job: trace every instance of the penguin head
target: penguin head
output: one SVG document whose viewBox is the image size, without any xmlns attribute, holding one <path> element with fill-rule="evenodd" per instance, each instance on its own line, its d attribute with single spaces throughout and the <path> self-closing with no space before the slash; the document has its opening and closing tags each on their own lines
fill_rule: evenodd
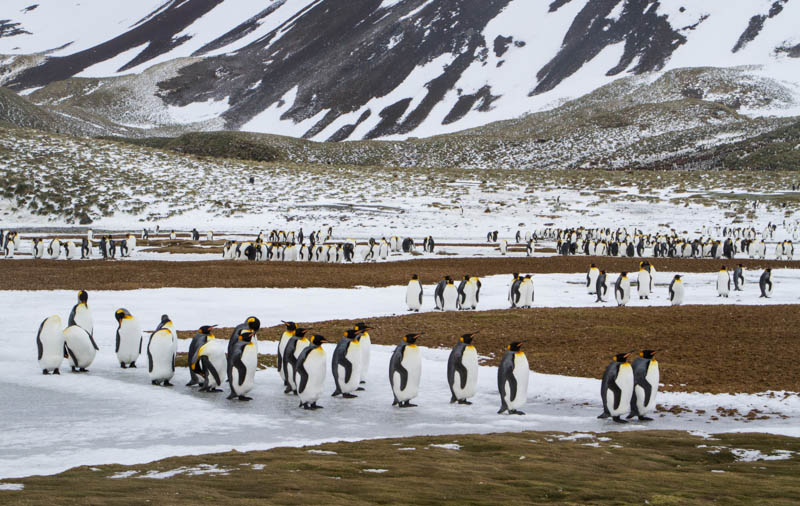
<svg viewBox="0 0 800 506">
<path fill-rule="evenodd" d="M 249 329 L 255 332 L 257 332 L 260 328 L 260 321 L 256 316 L 251 316 L 247 318 L 246 322 L 248 326 Z"/>
<path fill-rule="evenodd" d="M 403 341 L 409 344 L 415 344 L 416 342 L 424 333 L 408 333 L 410 334 L 406 334 L 403 338 Z"/>
<path fill-rule="evenodd" d="M 286 327 L 287 332 L 292 332 L 297 330 L 297 327 L 295 322 L 289 321 L 282 321 Z"/>
<path fill-rule="evenodd" d="M 722 265 L 720 271 L 722 272 L 726 272 L 727 270 L 726 266 L 724 265 Z"/>
<path fill-rule="evenodd" d="M 452 279 L 450 275 L 446 275 L 445 277 L 444 275 L 444 280 L 448 282 L 452 281 Z"/>
<path fill-rule="evenodd" d="M 84 290 L 80 290 L 78 293 L 78 299 L 79 303 L 87 303 L 88 299 L 88 293 Z"/>
<path fill-rule="evenodd" d="M 296 328 L 295 335 L 298 337 L 303 338 L 308 330 L 311 330 L 311 328 Z"/>
<path fill-rule="evenodd" d="M 160 322 L 162 325 L 167 323 L 171 321 L 169 316 L 167 314 L 163 314 L 161 317 Z"/>
<path fill-rule="evenodd" d="M 374 328 L 367 325 L 363 322 L 359 322 L 354 325 L 354 330 L 362 333 L 368 330 Z"/>
<path fill-rule="evenodd" d="M 590 269 L 594 269 L 598 267 L 595 265 L 597 264 L 593 263 L 590 265 Z"/>
<path fill-rule="evenodd" d="M 417 280 L 419 279 L 418 274 L 412 274 L 412 275 L 411 279 L 413 280 Z"/>
<path fill-rule="evenodd" d="M 521 349 L 523 345 L 526 341 L 522 340 L 524 341 L 516 341 L 509 344 L 506 348 L 508 351 L 517 352 L 521 351 Z"/>
<path fill-rule="evenodd" d="M 626 278 L 628 273 L 626 271 L 622 271 L 620 274 L 620 277 L 624 279 L 625 278 Z"/>
<path fill-rule="evenodd" d="M 628 358 L 632 353 L 633 352 L 629 352 L 625 353 L 620 353 L 613 356 L 613 361 L 616 362 L 622 363 L 626 362 Z"/>
<path fill-rule="evenodd" d="M 199 332 L 205 335 L 208 335 L 212 333 L 214 328 L 218 325 L 216 324 L 212 325 L 206 325 L 202 326 L 199 328 Z"/>
<path fill-rule="evenodd" d="M 474 338 L 474 336 L 478 333 L 476 330 L 476 332 L 464 334 L 460 337 L 460 342 L 467 344 L 471 344 Z"/>
<path fill-rule="evenodd" d="M 245 330 L 241 332 L 240 336 L 239 336 L 241 341 L 250 342 L 251 342 L 254 335 L 254 332 L 250 330 Z"/>
<path fill-rule="evenodd" d="M 328 342 L 326 338 L 323 336 L 318 334 L 314 334 L 311 338 L 310 340 L 311 344 L 315 346 L 319 346 L 323 343 Z"/>
<path fill-rule="evenodd" d="M 653 350 L 645 349 L 647 350 L 642 350 L 639 355 L 643 358 L 649 360 L 654 358 L 656 353 L 660 350 Z"/>
<path fill-rule="evenodd" d="M 600 273 L 600 274 L 605 275 L 606 273 L 606 271 L 605 270 L 601 270 Z"/>
<path fill-rule="evenodd" d="M 771 273 L 771 268 L 767 268 L 766 267 L 765 272 L 770 273 Z"/>
<path fill-rule="evenodd" d="M 347 329 L 344 333 L 344 337 L 346 338 L 356 340 L 354 341 L 359 341 L 363 333 L 363 331 L 356 329 Z"/>
<path fill-rule="evenodd" d="M 515 280 L 519 278 L 519 273 L 515 273 L 517 272 L 513 273 L 513 277 Z"/>
<path fill-rule="evenodd" d="M 680 274 L 676 274 L 674 277 L 674 280 L 677 281 L 681 281 L 681 276 Z"/>
<path fill-rule="evenodd" d="M 470 275 L 466 274 L 468 275 L 464 275 L 463 278 L 464 281 L 468 281 L 470 279 Z"/>
<path fill-rule="evenodd" d="M 121 308 L 119 308 L 115 313 L 115 319 L 119 322 L 120 322 L 127 316 L 131 316 L 127 309 Z"/>
</svg>

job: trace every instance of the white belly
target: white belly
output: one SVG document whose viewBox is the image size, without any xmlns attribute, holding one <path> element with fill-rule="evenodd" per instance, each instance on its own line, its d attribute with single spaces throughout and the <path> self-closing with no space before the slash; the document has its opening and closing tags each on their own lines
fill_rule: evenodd
<svg viewBox="0 0 800 506">
<path fill-rule="evenodd" d="M 308 354 L 304 363 L 304 368 L 308 376 L 307 382 L 304 389 L 298 392 L 301 402 L 305 403 L 307 402 L 312 403 L 317 401 L 322 394 L 326 372 L 326 364 L 325 353 L 323 349 L 319 347 Z M 300 377 L 298 373 L 295 378 L 296 382 L 300 380 Z"/>
<path fill-rule="evenodd" d="M 596 291 L 596 283 L 599 276 L 599 271 L 595 269 L 591 269 L 589 273 L 589 283 L 587 287 L 588 294 L 594 294 Z"/>
<path fill-rule="evenodd" d="M 640 271 L 638 277 L 638 292 L 639 296 L 649 296 L 650 290 L 650 274 L 646 271 Z"/>
<path fill-rule="evenodd" d="M 227 379 L 227 361 L 225 356 L 226 348 L 223 341 L 214 340 L 214 343 L 207 343 L 207 347 L 204 356 L 208 357 L 209 360 L 219 376 L 220 383 L 217 383 L 213 375 L 209 373 L 208 377 L 209 387 L 216 388 L 222 385 Z"/>
<path fill-rule="evenodd" d="M 420 287 L 419 282 L 415 281 L 410 281 L 407 288 L 406 299 L 406 303 L 410 309 L 415 310 L 420 309 L 421 305 L 419 298 Z"/>
<path fill-rule="evenodd" d="M 466 383 L 463 389 L 461 387 L 462 379 L 458 370 L 455 371 L 454 378 L 453 390 L 457 399 L 467 399 L 473 397 L 476 393 L 478 374 L 478 356 L 476 350 L 473 346 L 467 346 L 463 351 L 461 360 L 462 364 L 466 370 Z"/>
<path fill-rule="evenodd" d="M 717 287 L 718 293 L 721 295 L 729 295 L 729 289 L 728 285 L 729 281 L 729 276 L 727 272 L 721 272 L 718 274 Z"/>
<path fill-rule="evenodd" d="M 119 331 L 119 348 L 117 352 L 117 357 L 119 361 L 127 364 L 136 361 L 140 354 L 140 347 L 142 336 L 140 325 L 134 317 L 127 319 L 123 319 Z"/>
<path fill-rule="evenodd" d="M 303 350 L 308 346 L 309 342 L 307 339 L 299 339 L 296 343 L 294 354 L 295 359 L 297 359 Z M 295 369 L 293 369 L 291 365 L 287 364 L 288 366 L 286 373 L 290 383 L 293 389 L 295 390 L 297 389 L 297 385 L 295 381 Z"/>
<path fill-rule="evenodd" d="M 477 304 L 476 298 L 477 288 L 476 284 L 470 280 L 465 286 L 464 293 L 465 291 L 465 299 L 463 307 L 468 308 L 475 308 Z"/>
<path fill-rule="evenodd" d="M 364 333 L 361 338 L 359 346 L 361 351 L 360 357 L 361 356 L 359 372 L 358 376 L 360 380 L 366 380 L 368 373 L 370 363 L 371 339 L 368 333 Z"/>
<path fill-rule="evenodd" d="M 172 339 L 170 333 L 163 333 L 159 332 L 150 341 L 148 350 L 152 361 L 152 367 L 149 373 L 151 381 L 161 381 L 170 380 L 174 375 L 174 356 Z"/>
<path fill-rule="evenodd" d="M 516 380 L 517 386 L 515 399 L 511 399 L 510 383 L 507 381 L 505 387 L 505 400 L 509 409 L 514 410 L 524 405 L 527 401 L 527 395 L 529 376 L 529 363 L 524 353 L 518 351 L 514 358 L 514 367 L 513 374 Z"/>
<path fill-rule="evenodd" d="M 80 326 L 82 328 L 91 335 L 93 335 L 93 320 L 92 315 L 90 311 L 86 305 L 78 305 L 75 311 L 74 321 L 76 325 Z"/>
<path fill-rule="evenodd" d="M 684 297 L 684 287 L 682 283 L 675 283 L 673 286 L 674 297 L 673 295 L 672 305 L 679 305 L 683 303 Z"/>
<path fill-rule="evenodd" d="M 393 378 L 393 392 L 397 399 L 402 402 L 415 398 L 418 394 L 421 372 L 421 359 L 418 346 L 406 346 L 401 364 L 406 370 L 408 375 L 405 389 L 401 389 L 401 383 L 400 374 L 395 372 Z"/>
<path fill-rule="evenodd" d="M 659 379 L 659 370 L 657 361 L 653 359 L 651 361 L 645 378 L 651 386 L 651 393 L 649 401 L 645 406 L 644 402 L 645 398 L 643 387 L 636 385 L 635 390 L 638 411 L 640 416 L 643 416 L 648 413 L 654 411 L 656 395 L 658 391 Z"/>
<path fill-rule="evenodd" d="M 231 375 L 233 391 L 238 395 L 245 395 L 253 389 L 255 373 L 257 368 L 258 360 L 258 356 L 256 344 L 252 342 L 243 348 L 241 360 L 246 369 L 243 382 L 237 367 L 233 367 L 231 371 Z"/>
<path fill-rule="evenodd" d="M 617 385 L 621 391 L 620 396 L 621 400 L 617 409 L 614 409 L 614 395 L 611 389 L 608 389 L 606 393 L 606 401 L 609 412 L 613 416 L 618 416 L 626 414 L 630 411 L 630 402 L 633 391 L 633 372 L 630 364 L 626 363 L 620 365 L 616 380 Z"/>
<path fill-rule="evenodd" d="M 76 326 L 71 326 L 63 331 L 65 342 L 71 352 L 69 355 L 69 362 L 71 366 L 81 368 L 87 368 L 93 361 L 96 355 L 96 351 L 87 332 L 83 328 Z"/>
<path fill-rule="evenodd" d="M 443 301 L 444 307 L 442 308 L 446 311 L 455 311 L 457 308 L 457 298 L 458 296 L 456 287 L 449 284 L 445 286 L 443 293 Z"/>
<path fill-rule="evenodd" d="M 59 368 L 63 360 L 65 339 L 63 331 L 61 318 L 55 315 L 48 318 L 43 325 L 39 334 L 39 339 L 42 344 L 42 356 L 39 361 L 39 365 L 41 369 L 53 370 Z"/>
</svg>

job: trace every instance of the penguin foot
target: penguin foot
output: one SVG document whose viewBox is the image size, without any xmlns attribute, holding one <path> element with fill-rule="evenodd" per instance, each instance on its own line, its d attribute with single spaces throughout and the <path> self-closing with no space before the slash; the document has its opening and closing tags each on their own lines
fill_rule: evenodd
<svg viewBox="0 0 800 506">
<path fill-rule="evenodd" d="M 78 372 L 82 373 L 86 373 L 89 371 L 85 368 L 79 368 L 79 371 Z"/>
<path fill-rule="evenodd" d="M 230 400 L 232 400 L 236 398 L 238 396 L 232 392 L 231 392 L 227 398 L 225 399 Z"/>
<path fill-rule="evenodd" d="M 135 362 L 131 362 L 128 367 L 131 368 L 137 368 L 136 364 Z"/>
<path fill-rule="evenodd" d="M 162 386 L 166 387 L 170 387 L 175 386 L 168 381 L 166 379 L 162 384 Z"/>
<path fill-rule="evenodd" d="M 49 373 L 47 369 L 43 369 L 43 375 L 49 375 Z"/>
<path fill-rule="evenodd" d="M 60 375 L 60 371 L 57 367 L 53 372 L 52 374 L 56 375 Z"/>
<path fill-rule="evenodd" d="M 358 396 L 354 394 L 350 393 L 344 393 L 342 394 L 343 398 L 357 398 Z"/>
<path fill-rule="evenodd" d="M 301 407 L 306 410 L 312 410 L 313 408 L 307 403 L 300 403 L 300 406 L 298 407 Z"/>
<path fill-rule="evenodd" d="M 292 388 L 291 387 L 287 385 L 284 391 L 285 394 L 288 394 L 292 392 Z"/>
<path fill-rule="evenodd" d="M 406 401 L 403 403 L 401 403 L 400 402 L 399 407 L 404 408 L 417 407 L 417 405 L 415 404 L 410 403 L 410 401 Z"/>
<path fill-rule="evenodd" d="M 625 419 L 624 421 L 620 416 L 616 416 L 612 418 L 613 421 L 617 423 L 623 423 L 621 424 L 628 423 Z"/>
<path fill-rule="evenodd" d="M 604 412 L 596 418 L 601 419 L 605 419 L 609 417 L 611 415 L 607 412 Z"/>
<path fill-rule="evenodd" d="M 191 381 L 184 385 L 188 387 L 196 385 L 200 384 L 198 382 L 194 380 L 189 380 Z M 202 387 L 201 390 L 203 390 Z"/>
<path fill-rule="evenodd" d="M 359 387 L 355 390 L 358 391 L 365 391 L 365 388 L 361 387 Z"/>
<path fill-rule="evenodd" d="M 127 367 L 124 362 L 120 362 L 120 366 L 122 369 L 126 369 Z"/>
<path fill-rule="evenodd" d="M 155 380 L 154 380 L 150 382 L 152 383 L 151 384 L 156 386 L 160 386 L 159 381 Z"/>
<path fill-rule="evenodd" d="M 465 399 L 460 399 L 462 400 L 458 400 L 458 404 L 467 405 L 472 405 L 472 402 L 469 401 Z"/>
<path fill-rule="evenodd" d="M 508 411 L 509 415 L 525 415 L 525 413 L 519 410 L 514 409 Z"/>
<path fill-rule="evenodd" d="M 640 421 L 644 421 L 646 422 L 653 421 L 653 418 L 652 418 L 645 416 L 640 416 L 638 417 Z"/>
<path fill-rule="evenodd" d="M 322 406 L 317 405 L 315 401 L 314 403 L 312 403 L 310 407 L 311 407 L 312 410 L 321 409 L 325 408 Z"/>
<path fill-rule="evenodd" d="M 337 390 L 336 391 L 332 393 L 332 397 L 337 397 L 335 396 L 341 395 L 341 391 L 337 388 Z"/>
<path fill-rule="evenodd" d="M 214 388 L 207 388 L 206 391 L 209 392 L 214 393 L 218 393 L 223 391 L 222 389 Z"/>
<path fill-rule="evenodd" d="M 243 395 L 239 395 L 238 398 L 238 400 L 243 401 L 250 401 L 254 398 L 250 397 L 248 397 Z"/>
</svg>

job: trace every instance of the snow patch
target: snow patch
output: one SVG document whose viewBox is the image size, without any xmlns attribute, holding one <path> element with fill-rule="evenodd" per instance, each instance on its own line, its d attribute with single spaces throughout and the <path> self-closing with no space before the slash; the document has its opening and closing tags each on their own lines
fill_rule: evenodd
<svg viewBox="0 0 800 506">
<path fill-rule="evenodd" d="M 775 450 L 770 454 L 763 453 L 759 450 L 741 449 L 731 449 L 731 453 L 735 456 L 737 461 L 742 462 L 770 461 L 773 460 L 787 460 L 792 458 L 795 452 L 787 450 Z"/>
<path fill-rule="evenodd" d="M 0 491 L 22 491 L 24 488 L 24 484 L 8 483 L 0 483 Z"/>
<path fill-rule="evenodd" d="M 449 450 L 459 451 L 462 447 L 461 445 L 454 443 L 449 443 L 445 444 L 432 444 L 428 446 L 438 448 Z"/>
</svg>

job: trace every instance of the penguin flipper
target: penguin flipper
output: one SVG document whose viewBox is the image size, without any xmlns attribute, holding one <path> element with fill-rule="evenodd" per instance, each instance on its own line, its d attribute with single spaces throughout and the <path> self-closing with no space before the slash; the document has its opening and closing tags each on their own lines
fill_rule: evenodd
<svg viewBox="0 0 800 506">
<path fill-rule="evenodd" d="M 341 365 L 345 370 L 345 383 L 349 383 L 352 373 L 352 362 L 348 360 L 344 355 L 340 360 L 338 365 Z"/>
<path fill-rule="evenodd" d="M 517 388 L 517 383 L 516 379 L 513 374 L 507 376 L 506 382 L 509 386 L 509 398 L 512 402 L 516 400 Z"/>
<path fill-rule="evenodd" d="M 476 298 L 476 302 L 479 302 L 479 295 L 480 293 L 481 283 L 479 280 L 477 283 L 477 288 L 475 296 Z"/>
<path fill-rule="evenodd" d="M 241 354 L 235 360 L 232 365 L 236 368 L 239 375 L 238 386 L 242 386 L 245 380 L 247 369 L 241 360 Z"/>
<path fill-rule="evenodd" d="M 466 387 L 467 377 L 468 374 L 465 366 L 460 361 L 455 364 L 455 369 L 459 372 L 460 380 L 460 388 L 463 389 Z"/>
<path fill-rule="evenodd" d="M 115 352 L 117 353 L 119 352 L 120 344 L 120 340 L 119 329 L 117 329 L 116 333 Z"/>
<path fill-rule="evenodd" d="M 211 374 L 214 378 L 215 382 L 219 385 L 221 384 L 221 380 L 218 371 L 214 367 L 210 360 L 205 356 L 201 358 L 203 367 L 203 371 Z M 208 383 L 208 381 L 205 382 Z"/>
<path fill-rule="evenodd" d="M 652 392 L 652 387 L 648 381 L 644 380 L 635 384 L 642 387 L 644 391 L 644 404 L 645 406 L 649 405 Z"/>
<path fill-rule="evenodd" d="M 614 379 L 608 382 L 608 388 L 613 392 L 614 396 L 614 404 L 613 409 L 618 410 L 620 406 L 621 402 L 621 390 Z"/>
<path fill-rule="evenodd" d="M 395 370 L 400 376 L 400 391 L 404 391 L 406 388 L 408 380 L 408 371 L 401 365 L 403 364 L 398 364 Z"/>
<path fill-rule="evenodd" d="M 148 370 L 151 374 L 153 370 L 153 359 L 148 346 L 147 354 L 148 358 Z"/>
<path fill-rule="evenodd" d="M 41 360 L 43 355 L 43 343 L 42 343 L 40 338 L 42 329 L 46 320 L 46 319 L 41 322 L 36 339 L 38 351 L 38 360 Z"/>
<path fill-rule="evenodd" d="M 295 380 L 297 375 L 300 375 L 300 380 L 298 383 L 296 380 L 297 386 L 297 392 L 304 392 L 308 381 L 308 374 L 303 365 L 305 364 L 299 363 L 295 370 Z"/>
</svg>

